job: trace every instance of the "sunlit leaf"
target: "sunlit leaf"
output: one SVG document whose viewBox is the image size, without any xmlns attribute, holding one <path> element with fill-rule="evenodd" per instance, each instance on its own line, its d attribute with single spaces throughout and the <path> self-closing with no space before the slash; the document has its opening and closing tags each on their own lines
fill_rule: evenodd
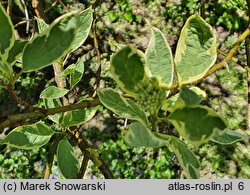
<svg viewBox="0 0 250 195">
<path fill-rule="evenodd" d="M 41 122 L 32 125 L 28 125 L 22 126 L 17 127 L 13 130 L 5 137 L 0 141 L 0 144 L 7 144 L 7 145 L 21 149 L 29 149 L 38 148 L 46 144 L 54 133 L 48 126 Z"/>
</svg>

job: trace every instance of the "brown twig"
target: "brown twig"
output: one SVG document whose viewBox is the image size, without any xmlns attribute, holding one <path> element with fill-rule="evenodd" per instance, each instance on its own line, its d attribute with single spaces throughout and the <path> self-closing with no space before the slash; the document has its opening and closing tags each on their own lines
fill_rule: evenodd
<svg viewBox="0 0 250 195">
<path fill-rule="evenodd" d="M 83 157 L 84 155 L 80 169 L 77 175 L 77 179 L 81 179 L 83 178 L 85 173 L 87 169 L 88 163 L 90 159 L 88 152 L 84 151 L 86 152 L 83 152 Z"/>
<path fill-rule="evenodd" d="M 73 132 L 69 131 L 67 131 L 67 132 L 77 144 L 83 153 L 88 153 L 89 155 L 90 160 L 95 164 L 97 164 L 96 161 L 97 160 L 101 162 L 101 164 L 97 166 L 103 174 L 106 179 L 113 179 L 114 177 L 112 173 L 104 160 L 102 160 L 99 156 L 98 159 L 95 159 L 95 157 L 89 153 L 89 149 L 93 149 L 94 150 L 93 146 L 91 146 L 88 142 L 82 135 L 77 132 L 74 134 Z"/>
<path fill-rule="evenodd" d="M 64 88 L 66 85 L 66 78 L 60 74 L 63 72 L 63 62 L 59 62 L 61 61 L 59 60 L 52 63 L 52 65 L 54 70 L 55 80 L 58 88 Z M 32 6 L 35 11 L 37 17 L 44 20 L 47 24 L 49 22 L 48 18 L 47 18 L 45 10 L 43 5 L 41 1 L 36 0 L 32 0 Z M 64 106 L 68 106 L 66 105 L 72 106 L 68 104 L 70 103 L 66 97 L 62 97 L 62 101 Z M 51 164 L 48 164 L 48 169 L 45 169 L 49 172 L 47 173 L 46 171 L 47 176 L 49 173 L 50 169 L 49 165 Z M 60 0 L 59 2 L 64 6 L 64 5 Z M 52 164 L 53 162 L 53 158 L 52 160 Z M 47 162 L 50 163 L 51 163 L 51 162 Z"/>
<path fill-rule="evenodd" d="M 37 17 L 44 20 L 46 23 L 49 23 L 49 21 L 46 14 L 45 14 L 43 2 L 38 0 L 32 0 L 32 6 L 34 10 Z"/>
<path fill-rule="evenodd" d="M 35 110 L 34 112 L 30 112 L 12 115 L 8 116 L 8 118 L 1 123 L 0 124 L 0 134 L 3 132 L 6 127 L 11 127 L 15 126 L 18 122 L 23 121 L 38 119 L 41 119 L 46 117 L 49 115 L 53 115 L 53 114 L 65 112 L 74 110 L 79 109 L 94 107 L 100 105 L 100 103 L 99 99 L 95 99 L 93 100 L 87 101 L 69 105 L 55 108 L 47 109 L 43 109 Z"/>
<path fill-rule="evenodd" d="M 96 80 L 94 88 L 94 94 L 91 96 L 94 97 L 96 96 L 96 90 L 99 86 L 101 78 L 101 71 L 102 67 L 101 62 L 101 55 L 99 49 L 98 41 L 97 36 L 97 29 L 96 24 L 97 20 L 96 16 L 95 7 L 93 6 L 94 11 L 93 14 L 93 26 L 92 24 L 93 30 L 94 47 L 95 51 L 96 55 L 97 55 L 98 67 L 96 78 Z M 96 7 L 98 5 L 100 1 L 97 1 L 93 4 L 95 4 Z"/>
<path fill-rule="evenodd" d="M 56 152 L 59 141 L 61 140 L 63 136 L 61 134 L 57 134 L 55 139 L 52 143 L 51 148 L 50 146 L 47 158 L 47 161 L 44 174 L 44 179 L 49 179 L 50 173 L 51 175 L 51 171 L 53 164 L 54 156 Z"/>
<path fill-rule="evenodd" d="M 232 48 L 230 50 L 224 59 L 220 62 L 213 65 L 209 70 L 205 76 L 206 77 L 210 75 L 215 72 L 221 68 L 232 59 L 234 54 L 238 49 L 240 45 L 246 38 L 247 37 L 249 36 L 250 32 L 250 26 L 248 26 L 248 27 L 238 38 L 236 42 Z"/>
<path fill-rule="evenodd" d="M 31 104 L 21 98 L 22 97 L 17 96 L 16 92 L 15 91 L 13 86 L 8 86 L 7 89 L 9 93 L 16 102 L 22 106 L 24 106 L 26 108 L 30 108 L 32 107 Z"/>
</svg>

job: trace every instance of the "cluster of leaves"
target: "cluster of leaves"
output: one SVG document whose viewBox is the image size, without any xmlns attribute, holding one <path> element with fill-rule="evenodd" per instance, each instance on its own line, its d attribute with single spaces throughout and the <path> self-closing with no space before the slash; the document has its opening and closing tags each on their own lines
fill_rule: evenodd
<svg viewBox="0 0 250 195">
<path fill-rule="evenodd" d="M 65 55 L 81 46 L 88 36 L 92 23 L 93 16 L 92 15 L 93 11 L 91 7 L 81 12 L 72 12 L 64 15 L 56 19 L 53 23 L 48 26 L 44 21 L 37 19 L 39 34 L 34 37 L 31 41 L 26 41 L 15 39 L 13 25 L 9 17 L 6 13 L 2 6 L 0 6 L 0 15 L 1 23 L 5 28 L 0 28 L 0 53 L 0 78 L 4 87 L 14 86 L 16 81 L 23 72 L 33 72 L 48 66 L 55 61 L 61 61 Z M 92 118 L 98 108 L 95 107 L 90 109 L 81 109 L 68 112 L 65 116 L 62 114 L 53 115 L 48 118 L 60 125 L 59 132 L 54 131 L 47 125 L 40 121 L 32 125 L 28 125 L 20 126 L 12 130 L 7 136 L 2 139 L 0 144 L 6 144 L 21 149 L 31 149 L 38 148 L 48 143 L 52 136 L 60 132 L 64 135 L 67 128 L 82 124 Z M 67 178 L 75 178 L 79 168 L 79 164 L 72 152 L 73 148 L 69 142 L 63 139 L 58 143 L 57 152 L 58 162 L 60 169 Z M 54 108 L 58 106 L 62 106 L 59 99 L 69 93 L 69 89 L 59 88 L 55 86 L 49 86 L 40 93 L 40 99 L 44 101 L 45 108 Z M 67 76 L 70 90 L 79 82 L 83 74 L 84 65 L 81 59 L 78 62 L 67 67 L 62 74 Z M 16 74 L 14 66 L 21 68 L 21 71 Z M 68 167 L 71 167 L 71 172 L 68 174 Z"/>
<path fill-rule="evenodd" d="M 174 75 L 176 75 L 178 85 L 183 86 L 199 80 L 204 77 L 206 73 L 216 60 L 216 43 L 215 36 L 210 26 L 201 18 L 197 15 L 193 15 L 187 21 L 182 30 L 176 50 L 175 58 L 173 59 L 171 50 L 161 31 L 152 27 L 152 36 L 145 54 L 138 50 L 130 46 L 125 46 L 112 56 L 111 63 L 111 70 L 113 78 L 121 89 L 135 100 L 123 98 L 119 93 L 112 89 L 102 89 L 98 90 L 98 95 L 102 104 L 119 116 L 137 121 L 130 124 L 127 131 L 123 132 L 123 137 L 126 143 L 133 147 L 159 147 L 167 145 L 175 153 L 180 164 L 184 170 L 188 178 L 198 178 L 199 163 L 195 156 L 182 141 L 172 136 L 160 133 L 157 126 L 159 119 L 159 111 L 161 107 L 166 111 L 170 112 L 169 116 L 164 118 L 165 122 L 171 122 L 175 127 L 179 134 L 192 144 L 198 146 L 211 140 L 218 143 L 229 144 L 241 139 L 240 135 L 232 131 L 226 130 L 227 125 L 223 119 L 216 113 L 207 107 L 199 105 L 203 99 L 201 89 L 192 90 L 186 87 L 182 87 L 180 92 L 169 98 L 164 102 L 167 89 L 172 86 L 174 79 Z M 175 72 L 174 63 L 175 62 L 177 72 Z"/>
</svg>

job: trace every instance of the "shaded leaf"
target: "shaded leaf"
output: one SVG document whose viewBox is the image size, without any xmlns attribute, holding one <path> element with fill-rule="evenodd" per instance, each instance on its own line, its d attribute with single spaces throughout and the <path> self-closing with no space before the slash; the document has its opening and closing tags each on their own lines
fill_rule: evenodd
<svg viewBox="0 0 250 195">
<path fill-rule="evenodd" d="M 129 93 L 136 93 L 136 87 L 139 83 L 143 82 L 143 80 L 145 77 L 144 63 L 145 64 L 144 54 L 138 50 L 134 48 L 129 46 L 126 46 L 122 48 L 112 56 L 111 61 L 111 71 L 114 79 L 118 85 L 120 87 L 125 91 Z"/>
<path fill-rule="evenodd" d="M 14 43 L 14 44 L 10 50 L 9 53 L 7 61 L 9 65 L 13 65 L 20 56 L 21 56 L 24 49 L 24 48 L 28 42 L 29 41 L 16 40 Z"/>
<path fill-rule="evenodd" d="M 32 125 L 28 125 L 22 126 L 17 127 L 13 130 L 5 137 L 0 141 L 0 144 L 7 144 L 7 145 L 21 149 L 29 149 L 38 148 L 46 144 L 54 133 L 49 127 L 41 122 Z"/>
<path fill-rule="evenodd" d="M 73 148 L 67 140 L 61 140 L 58 145 L 57 152 L 57 160 L 59 168 L 61 172 L 66 179 L 76 179 L 78 171 L 79 171 L 79 163 L 74 154 L 74 150 Z"/>
<path fill-rule="evenodd" d="M 14 28 L 10 18 L 0 3 L 0 61 L 4 62 L 7 60 L 8 54 L 8 53 L 10 49 L 13 45 L 15 40 L 14 33 Z"/>
</svg>

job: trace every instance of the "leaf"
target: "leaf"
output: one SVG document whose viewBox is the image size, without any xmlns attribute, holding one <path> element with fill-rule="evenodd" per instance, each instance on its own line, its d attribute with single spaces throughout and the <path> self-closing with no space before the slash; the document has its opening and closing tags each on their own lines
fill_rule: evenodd
<svg viewBox="0 0 250 195">
<path fill-rule="evenodd" d="M 169 146 L 175 154 L 177 158 L 180 165 L 186 174 L 187 178 L 192 179 L 198 179 L 199 177 L 199 173 L 200 163 L 194 154 L 183 141 L 179 140 L 179 139 L 172 136 L 169 136 L 168 138 L 169 140 Z M 169 137 L 170 137 L 172 138 L 169 139 Z"/>
<path fill-rule="evenodd" d="M 59 168 L 61 172 L 66 179 L 76 179 L 78 171 L 79 171 L 79 163 L 74 154 L 74 150 L 73 148 L 67 140 L 61 140 L 58 145 L 57 152 L 57 160 Z"/>
<path fill-rule="evenodd" d="M 170 114 L 168 119 L 175 127 L 181 136 L 182 136 L 195 146 L 198 146 L 209 141 L 213 136 L 215 131 L 218 130 L 224 130 L 227 126 L 227 125 L 223 119 L 215 112 L 209 108 L 205 106 L 188 106 L 180 108 L 179 108 Z"/>
<path fill-rule="evenodd" d="M 46 144 L 54 133 L 49 127 L 41 122 L 38 122 L 38 123 L 31 125 L 19 126 L 14 129 L 5 137 L 0 141 L 0 144 L 7 144 L 7 145 L 21 149 L 25 149 L 30 150 L 28 149 L 38 148 Z"/>
<path fill-rule="evenodd" d="M 64 117 L 61 125 L 66 128 L 72 126 L 76 126 L 81 125 L 87 122 L 92 119 L 96 112 L 99 108 L 99 106 L 92 108 L 87 108 L 83 109 L 75 110 L 68 112 L 67 113 Z"/>
<path fill-rule="evenodd" d="M 225 145 L 230 144 L 232 144 L 239 141 L 243 140 L 245 137 L 245 136 L 237 132 L 230 130 L 226 130 L 221 132 L 219 131 L 215 131 L 215 133 L 212 138 L 211 141 L 221 144 Z"/>
<path fill-rule="evenodd" d="M 10 18 L 0 3 L 0 61 L 4 62 L 6 61 L 8 57 L 8 53 L 10 49 L 13 45 L 15 40 L 14 33 L 14 28 Z"/>
<path fill-rule="evenodd" d="M 105 88 L 107 89 L 98 89 L 97 92 L 99 98 L 102 104 L 107 108 L 115 113 L 121 117 L 127 118 L 129 119 L 136 120 L 146 125 L 148 124 L 148 121 L 146 116 L 142 109 L 132 100 L 123 98 L 123 97 L 114 90 L 109 88 Z"/>
<path fill-rule="evenodd" d="M 125 92 L 132 93 L 132 94 L 136 93 L 136 87 L 139 83 L 143 82 L 143 80 L 145 77 L 144 63 L 145 64 L 144 54 L 138 50 L 134 48 L 129 46 L 126 46 L 122 48 L 112 56 L 111 61 L 111 71 L 114 79 L 120 88 L 124 90 Z"/>
<path fill-rule="evenodd" d="M 199 96 L 196 92 L 184 86 L 184 87 L 181 88 L 180 93 L 180 98 L 184 101 L 185 105 L 190 106 L 194 105 L 198 105 L 203 100 L 203 96 Z"/>
<path fill-rule="evenodd" d="M 200 164 L 196 157 L 193 153 L 187 146 L 186 144 L 177 138 L 167 135 L 158 133 L 154 133 L 150 131 L 151 130 L 147 128 L 139 122 L 135 122 L 130 124 L 129 129 L 128 131 L 124 131 L 123 134 L 123 138 L 126 144 L 127 144 L 132 147 L 159 147 L 166 146 L 166 145 L 172 149 L 172 150 L 176 155 L 179 162 L 181 166 L 184 170 L 188 178 L 199 178 L 199 170 Z"/>
<path fill-rule="evenodd" d="M 13 80 L 13 70 L 11 66 L 6 62 L 1 62 L 0 60 L 0 76 L 2 76 L 5 80 L 6 78 L 7 82 L 12 82 Z"/>
<path fill-rule="evenodd" d="M 37 24 L 38 28 L 38 32 L 41 33 L 42 33 L 48 29 L 49 27 L 49 25 L 42 19 L 35 17 Z"/>
<path fill-rule="evenodd" d="M 12 66 L 20 56 L 21 56 L 24 49 L 24 48 L 28 42 L 29 41 L 16 40 L 14 43 L 14 44 L 10 50 L 9 53 L 8 58 L 7 60 L 8 64 Z"/>
<path fill-rule="evenodd" d="M 91 7 L 79 13 L 77 13 L 77 17 L 78 21 L 77 27 L 76 34 L 71 47 L 71 52 L 75 51 L 78 48 L 83 44 L 88 36 L 92 25 L 93 17 L 93 10 Z"/>
<path fill-rule="evenodd" d="M 50 26 L 47 30 L 37 36 L 31 41 L 27 45 L 24 49 L 22 63 L 23 61 L 23 72 L 29 72 L 41 69 L 50 65 L 54 61 L 58 59 L 67 53 L 70 49 L 75 36 L 75 32 L 77 27 L 77 22 L 75 14 L 70 13 L 62 16 L 56 19 Z"/>
<path fill-rule="evenodd" d="M 173 82 L 174 70 L 174 65 L 172 53 L 171 49 L 167 41 L 162 33 L 159 29 L 153 27 L 151 31 L 151 38 L 145 54 L 146 55 L 147 63 L 148 66 L 152 75 L 151 76 L 156 78 L 159 77 L 162 84 L 168 85 L 172 83 Z"/>
<path fill-rule="evenodd" d="M 69 66 L 64 70 L 64 75 L 70 75 L 69 81 L 70 85 L 70 88 L 73 88 L 81 79 L 83 75 L 84 71 L 84 62 L 80 59 L 77 63 Z"/>
<path fill-rule="evenodd" d="M 45 108 L 52 108 L 61 107 L 62 105 L 59 99 L 43 99 L 44 104 Z M 59 124 L 62 119 L 63 115 L 63 113 L 56 113 L 58 114 L 50 115 L 48 117 L 49 119 L 54 122 L 58 124 Z"/>
<path fill-rule="evenodd" d="M 167 141 L 159 138 L 152 133 L 151 130 L 146 127 L 140 123 L 138 122 L 134 122 L 130 124 L 128 131 L 123 131 L 123 138 L 126 144 L 132 147 L 161 147 L 166 145 Z"/>
<path fill-rule="evenodd" d="M 203 77 L 210 68 L 215 62 L 217 57 L 216 44 L 216 36 L 211 26 L 204 21 L 199 15 L 194 15 L 189 17 L 182 30 L 180 36 L 177 46 L 175 57 L 175 61 L 177 72 L 179 84 L 181 85 L 197 81 Z"/>
<path fill-rule="evenodd" d="M 207 95 L 206 95 L 205 91 L 204 91 L 197 87 L 193 87 L 189 88 L 185 87 L 182 87 L 179 93 L 171 97 L 166 100 L 165 101 L 162 106 L 162 109 L 166 111 L 172 112 L 178 108 L 185 106 L 199 105 L 202 101 L 206 99 Z"/>
<path fill-rule="evenodd" d="M 40 97 L 41 98 L 51 99 L 55 99 L 60 98 L 67 94 L 69 91 L 68 89 L 60 88 L 54 86 L 50 86 L 46 88 L 41 92 Z"/>
</svg>

